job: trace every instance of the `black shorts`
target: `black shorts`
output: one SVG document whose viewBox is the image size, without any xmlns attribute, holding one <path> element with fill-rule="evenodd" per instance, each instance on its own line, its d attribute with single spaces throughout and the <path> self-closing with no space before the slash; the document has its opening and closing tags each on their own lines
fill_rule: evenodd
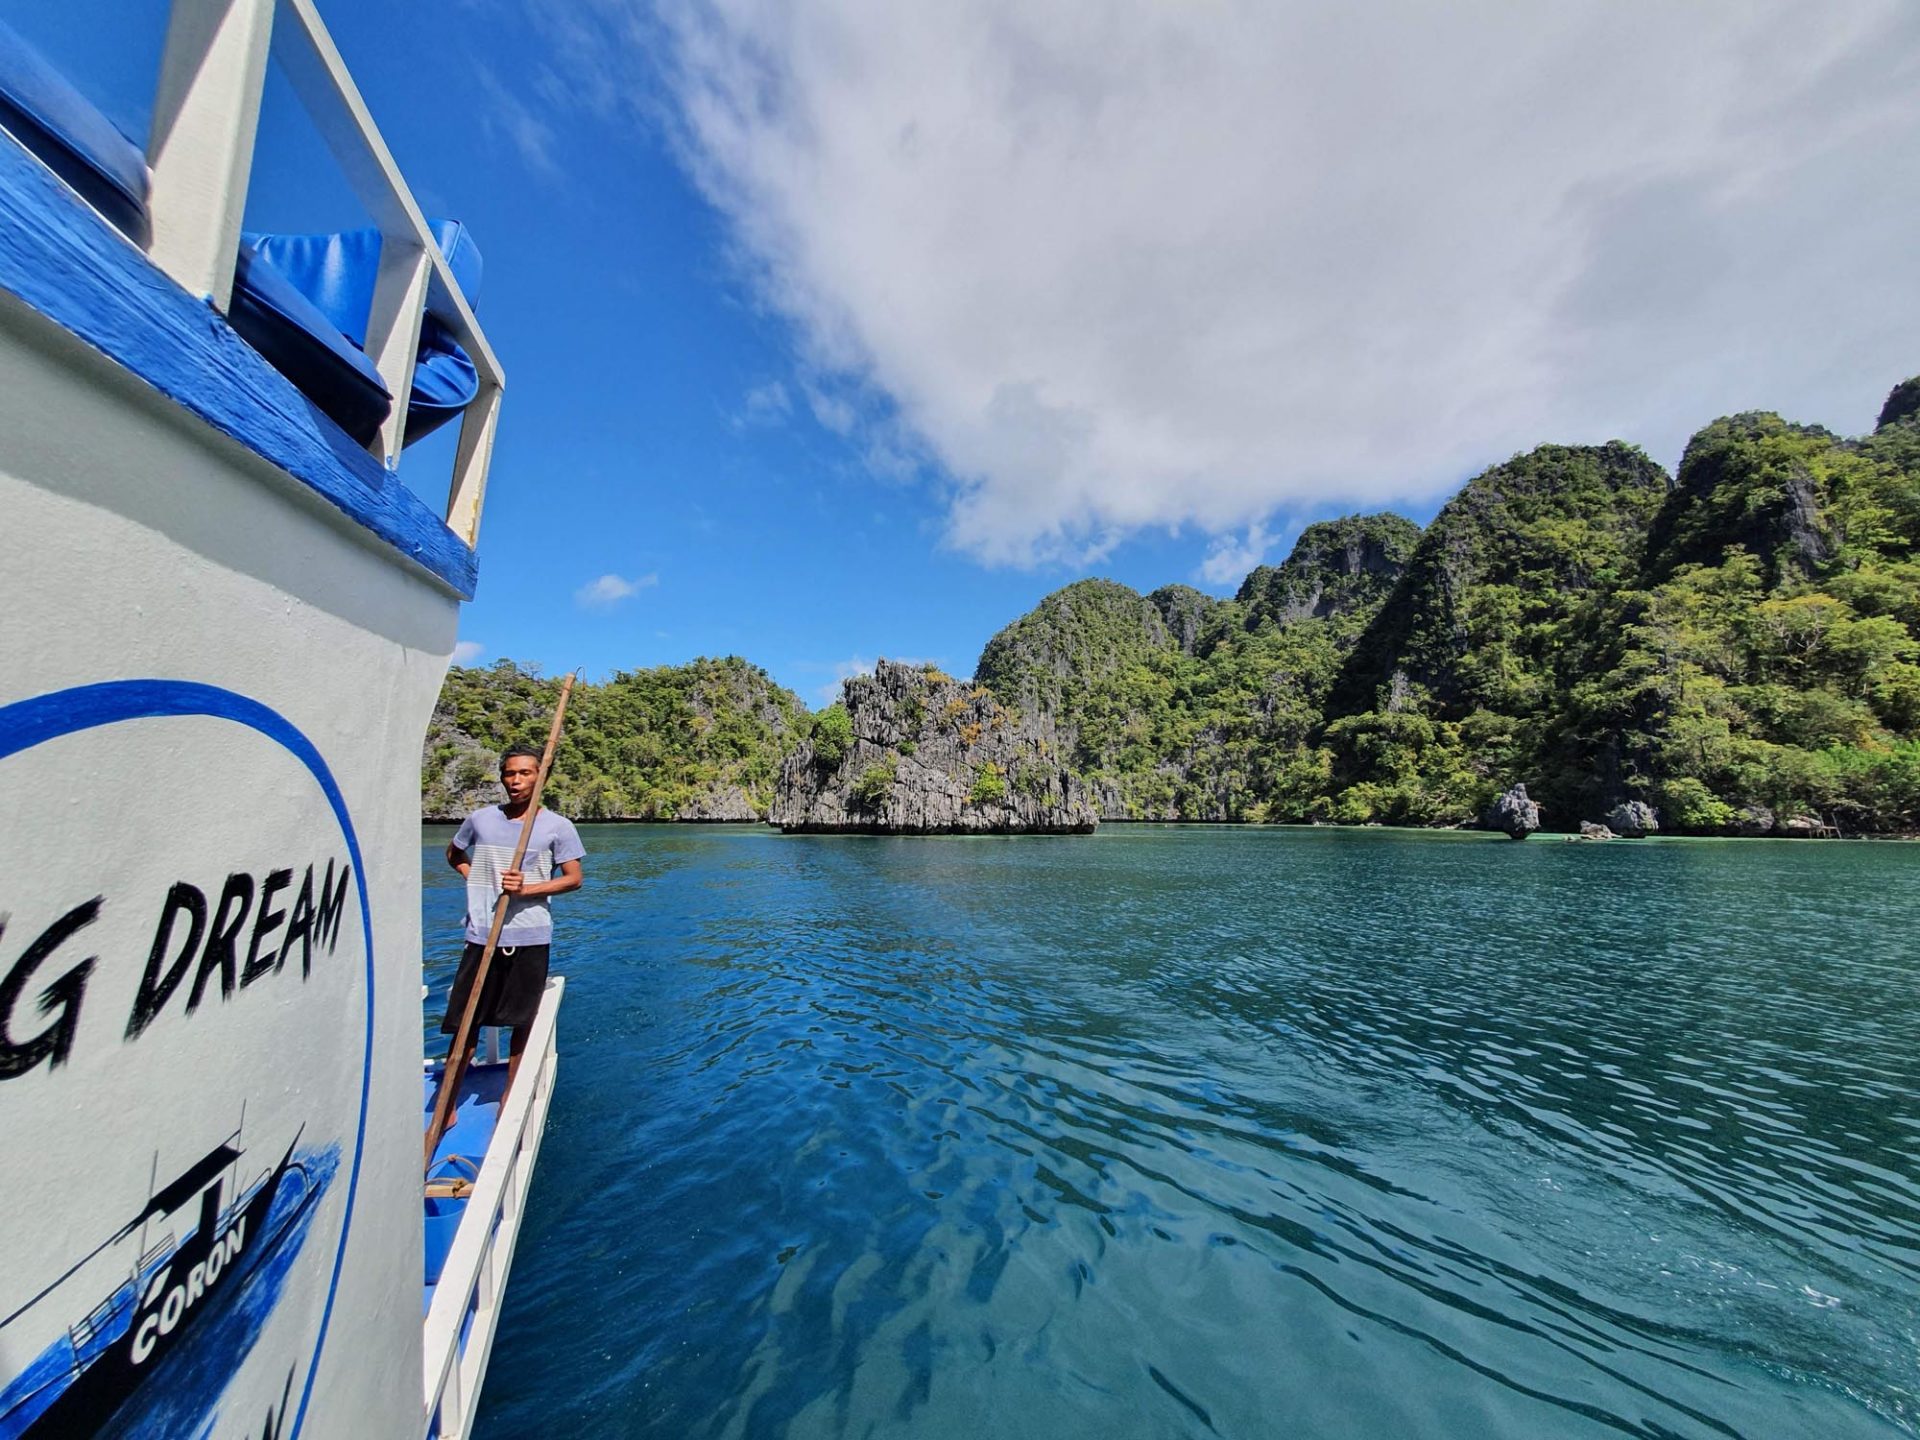
<svg viewBox="0 0 1920 1440">
<path fill-rule="evenodd" d="M 548 977 L 549 945 L 498 946 L 491 961 L 476 1018 L 475 1025 L 516 1027 L 530 1024 L 535 1018 Z M 466 946 L 449 995 L 447 1009 L 440 1028 L 442 1034 L 455 1034 L 464 1010 L 484 946 L 470 941 Z"/>
</svg>

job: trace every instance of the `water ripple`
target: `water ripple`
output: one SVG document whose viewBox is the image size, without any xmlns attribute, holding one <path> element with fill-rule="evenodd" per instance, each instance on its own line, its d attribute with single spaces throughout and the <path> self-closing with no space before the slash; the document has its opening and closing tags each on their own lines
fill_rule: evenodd
<svg viewBox="0 0 1920 1440">
<path fill-rule="evenodd" d="M 1082 841 L 884 841 L 781 837 L 757 829 L 593 829 L 589 887 L 566 908 L 562 1080 L 487 1389 L 481 1436 L 1135 1435 L 1812 1437 L 1920 1434 L 1920 1020 L 1918 850 L 1902 846 L 1668 843 L 1579 846 L 1386 833 L 1119 829 Z M 429 864 L 428 920 L 458 903 Z M 447 936 L 428 967 L 442 986 L 458 941 Z"/>
</svg>

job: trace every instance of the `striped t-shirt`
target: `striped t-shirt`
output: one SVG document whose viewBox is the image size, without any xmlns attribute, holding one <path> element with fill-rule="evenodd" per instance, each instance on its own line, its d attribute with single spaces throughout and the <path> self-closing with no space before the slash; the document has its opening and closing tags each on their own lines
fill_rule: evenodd
<svg viewBox="0 0 1920 1440">
<path fill-rule="evenodd" d="M 482 945 L 489 936 L 495 905 L 501 892 L 500 875 L 509 868 L 524 820 L 508 818 L 497 804 L 475 811 L 459 828 L 453 842 L 455 848 L 466 853 L 470 861 L 466 891 L 467 908 L 466 939 Z M 585 851 L 572 822 L 543 808 L 537 812 L 521 868 L 528 881 L 548 881 L 564 862 L 583 858 Z M 550 944 L 553 927 L 547 896 L 510 900 L 499 942 L 503 947 Z"/>
</svg>

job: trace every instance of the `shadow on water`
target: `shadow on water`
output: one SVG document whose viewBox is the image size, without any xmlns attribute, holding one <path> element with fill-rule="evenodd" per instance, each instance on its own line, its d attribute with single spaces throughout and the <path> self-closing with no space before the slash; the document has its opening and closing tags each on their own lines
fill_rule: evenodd
<svg viewBox="0 0 1920 1440">
<path fill-rule="evenodd" d="M 1627 843 L 1587 846 L 1379 832 L 1116 829 L 1082 841 L 787 838 L 753 827 L 589 829 L 589 889 L 563 902 L 557 965 L 570 976 L 558 1094 L 483 1404 L 481 1436 L 781 1435 L 1840 1436 L 1920 1433 L 1920 959 L 1920 849 L 1887 845 Z M 441 995 L 457 952 L 458 891 L 428 832 L 429 977 Z"/>
</svg>

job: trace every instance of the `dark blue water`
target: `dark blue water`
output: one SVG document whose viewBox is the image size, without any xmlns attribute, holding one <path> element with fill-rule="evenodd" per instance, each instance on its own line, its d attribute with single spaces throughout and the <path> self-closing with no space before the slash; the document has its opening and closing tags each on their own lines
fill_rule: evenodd
<svg viewBox="0 0 1920 1440">
<path fill-rule="evenodd" d="M 1920 847 L 1779 842 L 1564 843 L 1386 832 L 1112 828 L 1088 839 L 953 840 L 784 837 L 758 829 L 590 828 L 589 889 L 561 901 L 557 966 L 568 975 L 559 1088 L 483 1401 L 481 1436 L 1256 1436 L 1858 1436 L 1920 1433 Z M 460 902 L 428 833 L 429 975 L 444 987 Z"/>
</svg>

